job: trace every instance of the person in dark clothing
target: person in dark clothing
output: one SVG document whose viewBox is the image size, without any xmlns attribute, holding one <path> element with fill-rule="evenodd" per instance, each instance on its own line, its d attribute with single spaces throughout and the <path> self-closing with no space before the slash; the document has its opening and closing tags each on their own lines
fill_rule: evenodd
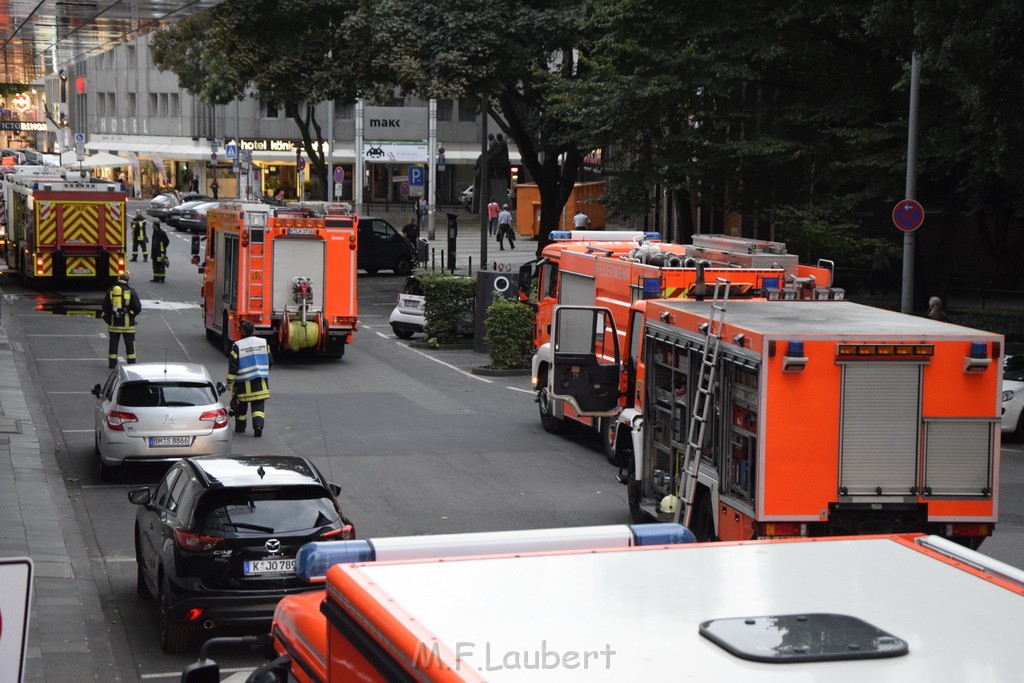
<svg viewBox="0 0 1024 683">
<path fill-rule="evenodd" d="M 147 222 L 144 217 L 141 210 L 136 210 L 135 217 L 131 220 L 132 236 L 132 254 L 131 261 L 137 261 L 137 252 L 141 248 L 144 263 L 148 260 L 147 237 L 146 228 Z"/>
<path fill-rule="evenodd" d="M 153 262 L 153 278 L 150 282 L 161 283 L 165 283 L 166 268 L 169 261 L 167 251 L 169 244 L 169 238 L 164 230 L 163 230 L 159 221 L 155 221 L 153 228 L 152 246 Z"/>
<path fill-rule="evenodd" d="M 419 237 L 420 230 L 417 224 L 417 217 L 413 216 L 411 220 L 402 228 L 402 232 L 406 239 L 414 245 L 416 245 Z"/>
<path fill-rule="evenodd" d="M 124 337 L 127 364 L 136 364 L 135 333 L 135 320 L 142 310 L 141 301 L 129 284 L 129 274 L 125 273 L 119 276 L 118 280 L 108 291 L 102 303 L 102 318 L 107 325 L 109 338 L 108 349 L 108 366 L 111 370 L 116 367 L 117 355 L 120 337 Z"/>
<path fill-rule="evenodd" d="M 218 180 L 214 179 L 211 186 L 212 195 L 214 199 L 218 199 L 219 195 L 219 185 Z"/>
<path fill-rule="evenodd" d="M 265 402 L 269 397 L 269 369 L 272 363 L 268 345 L 265 340 L 255 335 L 254 325 L 249 321 L 243 321 L 240 326 L 243 337 L 234 343 L 229 356 L 229 367 L 227 375 L 227 386 L 231 396 L 230 406 L 235 418 L 235 433 L 245 433 L 250 407 L 251 409 L 253 431 L 256 438 L 260 438 L 265 424 Z"/>
</svg>

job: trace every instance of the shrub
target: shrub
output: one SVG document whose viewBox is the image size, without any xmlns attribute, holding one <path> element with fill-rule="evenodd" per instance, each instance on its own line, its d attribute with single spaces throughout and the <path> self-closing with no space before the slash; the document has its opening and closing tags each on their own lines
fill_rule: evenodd
<svg viewBox="0 0 1024 683">
<path fill-rule="evenodd" d="M 493 301 L 488 309 L 488 316 L 485 322 L 486 333 L 485 339 L 490 349 L 491 368 L 498 369 L 521 369 L 530 367 L 533 350 L 533 337 L 535 313 L 532 307 L 513 299 L 505 299 L 495 292 Z"/>
<path fill-rule="evenodd" d="M 465 330 L 465 319 L 472 320 L 475 294 L 475 279 L 441 272 L 419 275 L 423 287 L 425 303 L 425 331 L 428 339 L 436 339 L 437 344 L 451 344 L 458 340 L 460 330 Z"/>
</svg>

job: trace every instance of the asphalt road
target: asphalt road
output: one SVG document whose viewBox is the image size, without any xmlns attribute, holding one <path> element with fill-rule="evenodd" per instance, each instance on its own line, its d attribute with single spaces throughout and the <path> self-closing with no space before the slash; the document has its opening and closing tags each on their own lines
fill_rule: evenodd
<svg viewBox="0 0 1024 683">
<path fill-rule="evenodd" d="M 541 429 L 528 377 L 495 378 L 474 376 L 467 370 L 487 359 L 468 351 L 418 350 L 395 338 L 386 322 L 404 279 L 389 274 L 359 276 L 360 329 L 343 359 L 282 362 L 273 366 L 265 436 L 235 436 L 235 452 L 295 453 L 309 456 L 341 490 L 342 506 L 362 537 L 616 523 L 627 522 L 625 494 L 595 440 L 584 435 L 553 437 Z M 102 297 L 99 291 L 62 292 L 60 297 L 7 286 L 5 305 L 14 307 L 39 395 L 50 420 L 62 473 L 82 513 L 78 518 L 89 544 L 119 668 L 125 680 L 177 680 L 182 667 L 195 659 L 195 652 L 170 657 L 159 650 L 155 603 L 136 598 L 132 526 L 136 509 L 126 500 L 129 489 L 157 483 L 166 465 L 126 465 L 115 483 L 101 482 L 93 449 L 94 399 L 89 389 L 106 378 L 106 335 L 104 322 L 87 316 L 54 314 L 94 309 Z M 198 305 L 200 274 L 188 263 L 189 235 L 171 231 L 170 266 L 166 285 L 150 283 L 150 263 L 131 263 L 132 283 L 143 300 L 144 311 L 138 322 L 137 346 L 139 362 L 186 361 L 205 363 L 215 378 L 224 378 L 228 360 L 206 339 Z M 222 653 L 217 659 L 229 669 L 254 663 L 246 654 Z"/>
<path fill-rule="evenodd" d="M 485 358 L 470 352 L 418 350 L 394 338 L 386 321 L 404 279 L 386 274 L 371 276 L 359 275 L 360 332 L 342 360 L 281 362 L 272 369 L 272 392 L 264 437 L 257 441 L 249 435 L 235 437 L 235 452 L 297 453 L 311 457 L 342 490 L 341 503 L 363 537 L 627 522 L 625 497 L 595 440 L 585 435 L 555 437 L 542 431 L 527 377 L 481 378 L 467 371 Z M 195 659 L 195 652 L 170 657 L 159 650 L 155 603 L 136 598 L 132 527 L 135 511 L 125 495 L 130 489 L 156 483 L 167 467 L 154 465 L 125 467 L 117 483 L 101 483 L 93 450 L 94 399 L 88 391 L 107 376 L 105 325 L 85 315 L 59 315 L 48 312 L 87 310 L 99 302 L 100 291 L 83 291 L 48 297 L 9 285 L 5 304 L 14 307 L 39 395 L 53 430 L 59 464 L 77 508 L 100 590 L 117 665 L 123 680 L 177 681 L 182 667 Z M 146 307 L 139 321 L 138 348 L 139 361 L 188 361 L 204 363 L 216 378 L 223 378 L 228 362 L 205 337 L 198 306 L 200 276 L 188 262 L 188 235 L 172 232 L 167 285 L 149 283 L 149 264 L 133 263 L 133 281 Z M 1001 490 L 1002 520 L 996 535 L 981 551 L 1024 568 L 1024 446 L 1009 443 L 1004 450 Z M 250 668 L 254 661 L 244 653 L 216 653 L 226 673 Z"/>
</svg>

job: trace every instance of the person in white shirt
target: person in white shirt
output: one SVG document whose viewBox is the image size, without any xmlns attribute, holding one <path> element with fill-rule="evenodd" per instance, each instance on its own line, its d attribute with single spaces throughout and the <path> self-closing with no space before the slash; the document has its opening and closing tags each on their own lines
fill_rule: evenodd
<svg viewBox="0 0 1024 683">
<path fill-rule="evenodd" d="M 577 229 L 587 229 L 590 225 L 590 219 L 585 213 L 580 210 L 575 214 L 574 219 L 574 227 Z"/>
<path fill-rule="evenodd" d="M 504 238 L 507 237 L 509 242 L 510 248 L 514 250 L 515 235 L 511 225 L 512 219 L 508 204 L 504 204 L 502 211 L 498 214 L 497 221 L 498 225 L 497 234 L 497 240 L 500 246 L 500 250 L 504 250 Z"/>
</svg>

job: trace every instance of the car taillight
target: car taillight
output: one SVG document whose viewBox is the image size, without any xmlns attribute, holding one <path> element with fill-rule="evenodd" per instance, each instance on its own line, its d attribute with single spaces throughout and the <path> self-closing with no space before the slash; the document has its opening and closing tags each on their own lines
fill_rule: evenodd
<svg viewBox="0 0 1024 683">
<path fill-rule="evenodd" d="M 228 413 L 226 409 L 222 408 L 221 409 L 213 410 L 204 412 L 200 417 L 200 421 L 208 421 L 213 423 L 212 426 L 213 429 L 223 428 L 228 425 Z"/>
<path fill-rule="evenodd" d="M 128 423 L 138 422 L 137 416 L 131 413 L 114 410 L 111 410 L 106 413 L 106 419 L 108 427 L 112 430 L 117 431 L 124 431 L 124 425 Z"/>
<path fill-rule="evenodd" d="M 789 537 L 806 536 L 807 534 L 805 525 L 798 523 L 763 523 L 759 525 L 760 529 L 759 537 Z"/>
<path fill-rule="evenodd" d="M 321 538 L 325 539 L 346 540 L 351 540 L 355 539 L 355 532 L 353 524 L 345 524 L 343 527 L 325 532 L 321 534 Z"/>
<path fill-rule="evenodd" d="M 221 543 L 222 539 L 220 538 L 187 531 L 180 529 L 175 529 L 174 534 L 177 545 L 183 550 L 190 552 L 198 553 L 207 552 L 215 548 Z"/>
</svg>

